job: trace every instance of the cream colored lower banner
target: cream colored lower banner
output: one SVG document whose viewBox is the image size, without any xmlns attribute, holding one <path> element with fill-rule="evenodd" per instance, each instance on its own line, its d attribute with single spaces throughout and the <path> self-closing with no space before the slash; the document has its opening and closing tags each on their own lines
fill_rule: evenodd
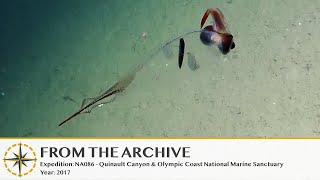
<svg viewBox="0 0 320 180">
<path fill-rule="evenodd" d="M 320 166 L 320 140 L 269 139 L 261 140 L 229 139 L 167 139 L 163 140 L 153 139 L 32 139 L 1 139 L 0 144 L 0 154 L 1 158 L 0 169 L 0 179 L 33 179 L 52 179 L 56 180 L 63 179 L 90 179 L 145 180 L 167 180 L 171 179 L 180 180 L 211 180 L 215 179 L 226 180 L 320 180 L 319 170 Z"/>
</svg>

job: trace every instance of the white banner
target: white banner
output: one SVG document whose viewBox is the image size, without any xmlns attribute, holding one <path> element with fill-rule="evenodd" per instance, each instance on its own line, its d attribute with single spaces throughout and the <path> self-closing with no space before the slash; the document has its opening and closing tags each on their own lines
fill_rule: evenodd
<svg viewBox="0 0 320 180">
<path fill-rule="evenodd" d="M 190 180 L 204 180 L 208 179 L 233 180 L 320 180 L 319 168 L 320 155 L 320 140 L 278 139 L 262 140 L 230 139 L 133 139 L 34 139 L 1 139 L 0 144 L 0 154 L 2 161 L 0 165 L 0 179 L 56 179 L 94 179 L 141 180 L 145 179 L 160 180 L 177 179 Z"/>
</svg>

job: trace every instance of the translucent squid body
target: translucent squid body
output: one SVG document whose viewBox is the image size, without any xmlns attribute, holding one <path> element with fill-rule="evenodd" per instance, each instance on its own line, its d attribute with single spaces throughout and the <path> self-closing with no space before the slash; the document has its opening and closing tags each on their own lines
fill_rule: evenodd
<svg viewBox="0 0 320 180">
<path fill-rule="evenodd" d="M 230 33 L 225 22 L 225 20 L 223 15 L 221 11 L 217 8 L 215 9 L 208 9 L 204 14 L 202 18 L 200 28 L 201 28 L 200 39 L 202 43 L 208 46 L 215 44 L 217 45 L 221 53 L 225 55 L 229 53 L 231 49 L 235 49 L 235 44 L 233 41 L 233 37 Z M 205 27 L 202 29 L 203 26 L 209 15 L 211 15 L 214 21 L 213 25 L 209 25 Z"/>
</svg>

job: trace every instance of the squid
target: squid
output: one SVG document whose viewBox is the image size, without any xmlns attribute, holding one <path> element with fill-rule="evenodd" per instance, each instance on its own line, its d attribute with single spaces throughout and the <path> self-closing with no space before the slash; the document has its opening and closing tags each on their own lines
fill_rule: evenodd
<svg viewBox="0 0 320 180">
<path fill-rule="evenodd" d="M 233 36 L 229 31 L 227 26 L 225 22 L 225 19 L 221 11 L 217 8 L 214 9 L 210 8 L 212 9 L 207 9 L 203 16 L 201 20 L 200 29 L 201 27 L 200 38 L 201 42 L 205 45 L 210 46 L 216 44 L 218 47 L 221 53 L 225 55 L 229 53 L 231 49 L 235 49 L 235 44 L 233 41 Z M 204 25 L 209 15 L 213 18 L 214 22 L 214 23 L 203 28 Z"/>
</svg>

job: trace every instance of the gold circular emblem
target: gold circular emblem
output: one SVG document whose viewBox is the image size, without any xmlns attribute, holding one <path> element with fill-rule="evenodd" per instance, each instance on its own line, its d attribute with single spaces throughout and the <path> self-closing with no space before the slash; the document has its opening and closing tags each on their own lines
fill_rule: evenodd
<svg viewBox="0 0 320 180">
<path fill-rule="evenodd" d="M 22 177 L 23 176 L 27 175 L 33 171 L 36 165 L 36 160 L 37 162 L 35 150 L 26 144 L 18 143 L 20 144 L 14 144 L 7 149 L 4 155 L 4 160 L 3 158 L 4 163 L 4 167 L 6 168 L 8 172 L 16 176 Z"/>
</svg>

